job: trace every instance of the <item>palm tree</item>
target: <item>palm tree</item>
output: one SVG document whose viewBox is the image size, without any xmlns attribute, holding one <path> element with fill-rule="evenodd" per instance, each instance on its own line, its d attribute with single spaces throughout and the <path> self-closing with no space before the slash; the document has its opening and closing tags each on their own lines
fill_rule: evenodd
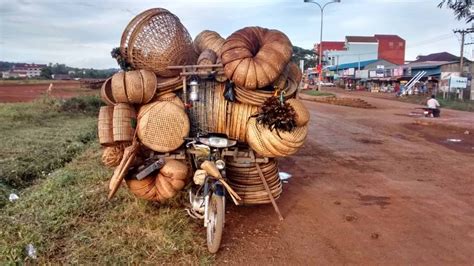
<svg viewBox="0 0 474 266">
<path fill-rule="evenodd" d="M 447 7 L 454 10 L 455 15 L 458 20 L 465 19 L 466 19 L 467 24 L 468 23 L 474 20 L 473 0 L 442 0 L 438 5 L 439 8 L 441 8 L 446 4 Z"/>
</svg>

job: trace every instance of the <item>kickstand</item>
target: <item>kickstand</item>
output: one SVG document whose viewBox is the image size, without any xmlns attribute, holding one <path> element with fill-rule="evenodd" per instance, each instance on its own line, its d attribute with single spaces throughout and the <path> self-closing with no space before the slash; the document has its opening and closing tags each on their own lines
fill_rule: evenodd
<svg viewBox="0 0 474 266">
<path fill-rule="evenodd" d="M 256 167 L 259 175 L 271 201 L 275 211 L 280 221 L 283 221 L 284 219 L 281 214 L 278 206 L 273 196 L 266 180 L 260 167 L 259 163 L 255 160 Z M 252 152 L 253 154 L 253 151 Z"/>
</svg>

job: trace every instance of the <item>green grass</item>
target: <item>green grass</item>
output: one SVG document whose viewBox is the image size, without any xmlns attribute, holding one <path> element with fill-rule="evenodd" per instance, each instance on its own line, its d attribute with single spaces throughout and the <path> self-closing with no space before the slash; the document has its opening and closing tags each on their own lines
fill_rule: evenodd
<svg viewBox="0 0 474 266">
<path fill-rule="evenodd" d="M 47 263 L 88 264 L 161 264 L 165 263 L 182 264 L 210 264 L 213 258 L 206 251 L 202 225 L 189 220 L 183 209 L 173 205 L 161 206 L 136 199 L 122 187 L 113 200 L 108 201 L 106 197 L 108 189 L 108 180 L 113 171 L 101 166 L 99 144 L 93 144 L 81 155 L 63 168 L 56 171 L 48 178 L 22 191 L 17 202 L 7 204 L 0 214 L 0 264 L 10 263 L 33 262 L 26 255 L 25 247 L 31 243 L 37 250 L 38 259 L 34 261 L 41 264 Z"/>
<path fill-rule="evenodd" d="M 438 95 L 436 99 L 438 100 L 442 108 L 452 109 L 457 110 L 463 111 L 474 112 L 474 101 L 466 100 L 462 101 L 455 99 L 444 99 L 443 100 L 442 95 Z M 405 102 L 413 103 L 421 105 L 426 105 L 426 102 L 429 96 L 425 95 L 409 95 L 411 96 L 401 97 L 398 99 Z"/>
<path fill-rule="evenodd" d="M 306 90 L 302 92 L 304 93 L 311 96 L 333 96 L 335 97 L 336 95 L 332 93 L 319 91 L 313 90 Z"/>
<path fill-rule="evenodd" d="M 89 96 L 84 98 L 63 101 L 47 98 L 43 98 L 37 101 L 29 103 L 0 104 L 0 154 L 0 207 L 4 205 L 9 193 L 18 191 L 40 178 L 47 177 L 52 171 L 63 166 L 83 151 L 88 143 L 96 140 L 96 114 L 98 98 Z M 85 105 L 76 104 L 85 101 Z"/>
</svg>

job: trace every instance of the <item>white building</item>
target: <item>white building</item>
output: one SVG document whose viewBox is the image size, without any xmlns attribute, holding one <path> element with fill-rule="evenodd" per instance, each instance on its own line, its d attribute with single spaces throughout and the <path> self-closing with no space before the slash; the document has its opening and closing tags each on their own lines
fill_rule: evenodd
<svg viewBox="0 0 474 266">
<path fill-rule="evenodd" d="M 378 50 L 379 50 L 377 38 L 368 36 L 346 36 L 345 41 L 345 46 L 346 50 L 334 51 L 325 51 L 324 55 L 328 62 L 328 65 L 337 65 L 378 59 Z"/>
</svg>

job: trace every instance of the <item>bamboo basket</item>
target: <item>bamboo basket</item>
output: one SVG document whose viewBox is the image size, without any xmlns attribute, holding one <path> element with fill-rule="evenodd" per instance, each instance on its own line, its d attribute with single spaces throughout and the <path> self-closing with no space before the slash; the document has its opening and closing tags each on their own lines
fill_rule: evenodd
<svg viewBox="0 0 474 266">
<path fill-rule="evenodd" d="M 137 134 L 142 144 L 151 149 L 158 152 L 169 152 L 177 149 L 183 144 L 184 138 L 188 136 L 190 129 L 190 125 L 188 117 L 184 110 L 179 106 L 173 103 L 165 101 L 158 101 L 143 106 L 139 109 L 137 128 Z"/>
<path fill-rule="evenodd" d="M 192 40 L 187 30 L 180 21 L 179 18 L 167 10 L 160 8 L 155 8 L 144 11 L 134 18 L 126 27 L 122 35 L 120 48 L 121 54 L 135 69 L 146 69 L 152 71 L 157 75 L 164 77 L 173 77 L 179 75 L 180 70 L 173 70 L 167 69 L 168 66 L 175 65 L 187 65 L 194 62 L 196 56 L 192 44 Z"/>
<path fill-rule="evenodd" d="M 114 141 L 132 141 L 135 131 L 134 127 L 133 127 L 136 122 L 136 112 L 132 105 L 124 104 L 124 103 L 120 103 L 115 105 L 113 111 L 113 137 Z"/>
<path fill-rule="evenodd" d="M 111 79 L 113 78 L 108 78 L 103 84 L 101 88 L 101 97 L 104 102 L 108 105 L 114 105 L 115 103 L 115 101 L 113 97 L 112 90 Z"/>
<path fill-rule="evenodd" d="M 241 203 L 246 205 L 265 204 L 272 203 L 260 177 L 255 163 L 239 163 L 229 159 L 226 163 L 226 171 L 229 184 L 242 199 Z M 265 164 L 260 164 L 263 175 L 270 189 L 272 195 L 275 199 L 279 198 L 282 192 L 282 185 L 279 174 L 277 161 L 274 159 Z"/>
<path fill-rule="evenodd" d="M 157 89 L 157 78 L 154 73 L 146 70 L 133 70 L 135 71 L 120 72 L 116 73 L 112 78 L 111 84 L 112 94 L 116 102 L 122 103 L 139 104 L 145 104 L 149 102 L 154 96 Z"/>
<path fill-rule="evenodd" d="M 114 143 L 113 132 L 113 115 L 114 107 L 112 106 L 102 106 L 100 109 L 98 119 L 98 132 L 99 140 L 100 144 L 105 145 L 113 145 Z"/>
</svg>

